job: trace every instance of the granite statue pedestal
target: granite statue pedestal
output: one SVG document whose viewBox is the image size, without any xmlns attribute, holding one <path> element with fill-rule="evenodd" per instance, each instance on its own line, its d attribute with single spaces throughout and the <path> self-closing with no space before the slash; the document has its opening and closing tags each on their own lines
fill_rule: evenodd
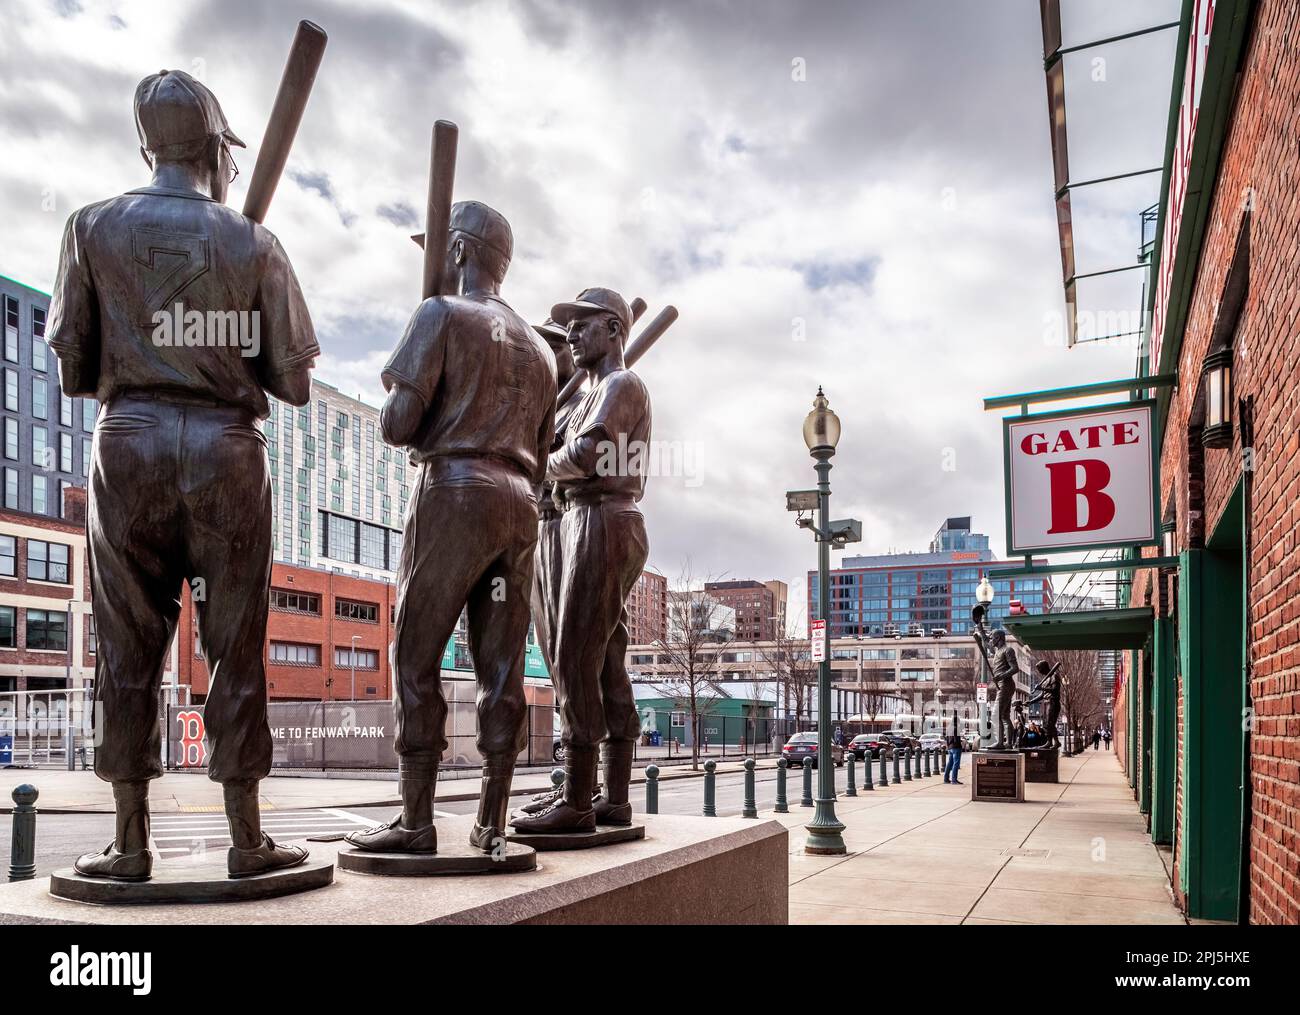
<svg viewBox="0 0 1300 1015">
<path fill-rule="evenodd" d="M 583 832 L 529 833 L 511 831 L 507 834 L 510 844 L 520 844 L 541 852 L 585 849 L 631 841 L 644 838 L 646 830 L 642 823 L 623 826 L 607 825 L 597 825 L 594 831 Z"/>
<path fill-rule="evenodd" d="M 1020 749 L 1025 758 L 1025 781 L 1032 783 L 1058 783 L 1059 779 L 1058 772 L 1059 751 L 1054 748 L 1025 747 Z"/>
<path fill-rule="evenodd" d="M 1024 802 L 1025 765 L 1025 755 L 1018 751 L 983 751 L 974 753 L 971 768 L 971 801 Z"/>
<path fill-rule="evenodd" d="M 39 923 L 164 925 L 171 927 L 194 924 L 268 925 L 499 924 L 784 924 L 788 922 L 789 843 L 787 830 L 776 821 L 667 815 L 637 815 L 646 837 L 609 846 L 547 853 L 534 871 L 484 876 L 477 874 L 436 877 L 378 877 L 339 869 L 331 884 L 319 890 L 259 901 L 163 904 L 146 906 L 91 906 L 49 895 L 45 878 L 0 885 L 0 924 Z M 474 815 L 440 819 L 440 837 L 447 842 L 468 838 Z M 332 865 L 342 843 L 315 843 L 312 858 Z"/>
</svg>

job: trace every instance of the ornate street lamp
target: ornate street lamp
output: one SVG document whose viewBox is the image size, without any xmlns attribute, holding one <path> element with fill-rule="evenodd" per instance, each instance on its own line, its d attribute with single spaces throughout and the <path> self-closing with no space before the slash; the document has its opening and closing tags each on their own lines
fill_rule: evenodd
<svg viewBox="0 0 1300 1015">
<path fill-rule="evenodd" d="M 829 470 L 842 431 L 839 421 L 820 387 L 812 407 L 803 424 L 803 437 L 813 459 L 818 477 L 816 505 L 817 519 L 815 523 L 801 517 L 798 524 L 813 529 L 818 547 L 818 618 L 824 622 L 822 651 L 818 671 L 818 737 L 817 790 L 813 818 L 807 826 L 809 834 L 805 844 L 805 853 L 821 855 L 844 855 L 847 849 L 842 836 L 844 826 L 835 815 L 835 768 L 832 755 L 830 701 L 831 689 L 829 602 L 829 551 L 832 544 L 841 549 L 848 541 L 860 539 L 861 525 L 852 521 L 831 523 L 829 516 Z"/>
<path fill-rule="evenodd" d="M 980 627 L 995 597 L 995 590 L 986 575 L 982 575 L 976 590 L 977 605 L 971 613 L 976 627 L 976 636 L 979 636 Z M 980 682 L 987 686 L 989 679 L 987 658 L 984 651 L 980 651 Z M 987 708 L 987 700 L 978 705 L 980 741 L 982 747 L 985 728 L 985 715 Z"/>
</svg>

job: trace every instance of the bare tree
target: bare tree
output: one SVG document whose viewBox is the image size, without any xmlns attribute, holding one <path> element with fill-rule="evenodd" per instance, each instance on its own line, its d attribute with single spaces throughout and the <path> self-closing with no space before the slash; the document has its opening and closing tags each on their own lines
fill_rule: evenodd
<svg viewBox="0 0 1300 1015">
<path fill-rule="evenodd" d="M 778 699 L 786 716 L 794 713 L 797 727 L 802 727 L 804 712 L 812 713 L 812 690 L 816 683 L 816 665 L 812 663 L 809 643 L 806 637 L 797 637 L 788 630 L 783 632 L 778 631 L 775 640 L 770 644 L 758 649 L 765 665 L 773 675 L 778 691 Z"/>
<path fill-rule="evenodd" d="M 657 693 L 671 699 L 689 713 L 693 769 L 698 768 L 701 725 L 698 718 L 705 713 L 708 704 L 727 695 L 718 685 L 722 653 L 734 642 L 734 627 L 728 628 L 722 623 L 728 608 L 702 590 L 693 588 L 694 580 L 687 563 L 678 580 L 678 587 L 668 594 L 668 624 L 665 638 L 656 642 L 656 647 L 666 658 L 672 670 L 658 673 L 651 682 Z"/>
<path fill-rule="evenodd" d="M 1094 727 L 1107 713 L 1102 678 L 1100 653 L 1095 650 L 1074 649 L 1042 653 L 1041 658 L 1052 665 L 1060 662 L 1062 679 L 1061 696 L 1061 717 L 1073 733 L 1073 742 L 1080 745 L 1084 730 Z"/>
</svg>

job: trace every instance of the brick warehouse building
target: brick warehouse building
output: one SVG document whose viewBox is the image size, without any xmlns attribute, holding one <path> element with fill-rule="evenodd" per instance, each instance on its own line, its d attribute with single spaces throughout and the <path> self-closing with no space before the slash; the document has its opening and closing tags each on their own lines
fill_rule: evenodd
<svg viewBox="0 0 1300 1015">
<path fill-rule="evenodd" d="M 1161 545 L 1139 551 L 1163 565 L 1123 568 L 1120 580 L 1130 582 L 1124 612 L 1145 617 L 1145 632 L 1123 651 L 1115 703 L 1117 753 L 1154 842 L 1164 852 L 1175 899 L 1192 918 L 1268 924 L 1300 924 L 1300 545 L 1296 539 L 1300 512 L 1300 319 L 1299 256 L 1300 24 L 1294 3 L 1283 0 L 1185 0 L 1177 38 L 1159 202 L 1145 276 L 1142 340 L 1134 388 L 1154 397 Z M 1053 66 L 1059 62 L 1060 24 L 1057 0 L 1041 0 L 1051 110 L 1063 126 L 1062 92 L 1053 92 Z M 1060 221 L 1068 300 L 1073 298 L 1069 205 Z M 1064 127 L 1054 131 L 1059 213 L 1063 199 Z M 1093 631 L 1094 647 L 1102 629 L 1078 614 L 1078 632 Z"/>
</svg>

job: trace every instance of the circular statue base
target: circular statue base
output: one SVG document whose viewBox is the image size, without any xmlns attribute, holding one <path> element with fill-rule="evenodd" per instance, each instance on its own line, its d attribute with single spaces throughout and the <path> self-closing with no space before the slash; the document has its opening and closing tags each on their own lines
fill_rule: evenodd
<svg viewBox="0 0 1300 1015">
<path fill-rule="evenodd" d="M 509 832 L 508 837 L 510 843 L 524 845 L 540 852 L 584 849 L 645 838 L 645 826 L 634 824 L 628 826 L 598 825 L 595 831 L 560 833 L 533 833 Z"/>
<path fill-rule="evenodd" d="M 326 860 L 314 861 L 310 858 L 299 866 L 241 878 L 229 878 L 224 849 L 196 862 L 174 861 L 155 863 L 152 879 L 142 882 L 123 882 L 83 876 L 70 867 L 55 871 L 50 878 L 50 894 L 58 898 L 85 903 L 108 905 L 243 902 L 262 900 L 326 887 L 333 882 L 334 864 Z"/>
<path fill-rule="evenodd" d="M 486 853 L 468 844 L 441 844 L 437 853 L 405 853 L 368 851 L 354 848 L 339 852 L 337 861 L 340 869 L 354 873 L 399 876 L 420 876 L 521 873 L 535 870 L 537 865 L 535 849 L 509 841 L 504 851 Z"/>
</svg>

